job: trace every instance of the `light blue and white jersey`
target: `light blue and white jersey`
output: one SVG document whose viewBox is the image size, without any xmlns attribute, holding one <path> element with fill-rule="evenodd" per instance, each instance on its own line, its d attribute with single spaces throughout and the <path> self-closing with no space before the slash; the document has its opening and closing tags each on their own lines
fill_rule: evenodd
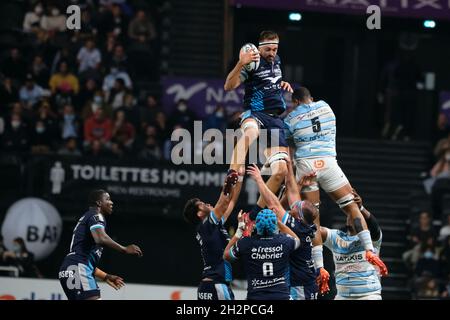
<svg viewBox="0 0 450 320">
<path fill-rule="evenodd" d="M 293 109 L 285 118 L 285 131 L 286 139 L 291 141 L 295 146 L 296 151 L 293 158 L 298 159 L 325 157 L 336 157 L 336 118 L 330 106 L 324 101 L 321 100 L 310 104 L 302 104 Z"/>
<path fill-rule="evenodd" d="M 333 229 L 327 229 L 327 238 L 324 245 L 332 251 L 335 265 L 335 272 L 337 295 L 344 297 L 358 297 L 376 294 L 381 294 L 381 285 L 378 272 L 373 265 L 366 260 L 366 251 L 357 236 L 351 236 L 342 231 Z M 375 253 L 379 254 L 382 238 L 380 233 L 380 239 L 373 242 Z"/>
</svg>

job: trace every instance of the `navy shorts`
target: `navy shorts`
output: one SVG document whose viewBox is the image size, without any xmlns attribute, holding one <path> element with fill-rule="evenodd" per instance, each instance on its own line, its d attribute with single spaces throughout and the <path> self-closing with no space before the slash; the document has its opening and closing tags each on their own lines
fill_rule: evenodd
<svg viewBox="0 0 450 320">
<path fill-rule="evenodd" d="M 198 285 L 197 298 L 199 300 L 234 300 L 234 295 L 229 284 L 220 283 L 212 281 L 203 281 Z"/>
<path fill-rule="evenodd" d="M 93 297 L 97 297 L 100 298 L 100 290 L 94 276 L 94 268 L 85 264 L 76 262 L 71 259 L 65 259 L 60 268 L 58 276 L 60 283 L 69 301 L 70 300 L 86 300 Z"/>
<path fill-rule="evenodd" d="M 311 284 L 302 286 L 292 286 L 290 289 L 290 293 L 292 300 L 317 300 L 318 288 L 317 283 L 313 282 Z"/>
<path fill-rule="evenodd" d="M 285 126 L 283 121 L 279 115 L 273 114 L 264 113 L 264 112 L 248 110 L 241 114 L 241 124 L 245 120 L 249 118 L 255 119 L 258 123 L 261 129 L 267 129 L 267 147 L 288 147 L 285 136 Z M 278 134 L 278 141 L 275 140 L 278 145 L 271 145 L 271 138 L 274 131 Z"/>
</svg>

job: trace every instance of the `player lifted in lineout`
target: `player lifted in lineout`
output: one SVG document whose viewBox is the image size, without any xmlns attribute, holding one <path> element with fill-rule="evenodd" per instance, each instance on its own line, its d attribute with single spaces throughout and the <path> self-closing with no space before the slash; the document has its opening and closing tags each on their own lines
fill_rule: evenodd
<svg viewBox="0 0 450 320">
<path fill-rule="evenodd" d="M 271 176 L 267 182 L 268 187 L 272 192 L 276 193 L 284 179 L 287 170 L 284 160 L 288 155 L 288 147 L 284 135 L 284 125 L 280 116 L 286 108 L 282 90 L 293 92 L 290 84 L 282 80 L 281 61 L 277 54 L 279 43 L 278 34 L 272 31 L 264 31 L 260 33 L 258 50 L 255 48 L 246 50 L 247 45 L 240 51 L 239 60 L 234 68 L 228 75 L 224 87 L 226 91 L 235 89 L 243 82 L 245 86 L 244 106 L 246 110 L 241 116 L 241 127 L 243 135 L 238 141 L 233 151 L 230 168 L 236 171 L 244 165 L 249 146 L 260 136 L 260 129 L 266 129 L 268 142 L 272 140 L 272 135 L 278 138 L 274 145 L 267 146 L 265 153 L 267 160 L 265 166 L 271 168 Z M 264 202 L 261 197 L 258 201 L 259 210 L 265 206 Z M 253 221 L 258 211 L 258 207 L 250 213 Z M 255 69 L 247 68 L 254 62 L 260 62 L 253 64 Z"/>
<path fill-rule="evenodd" d="M 112 240 L 105 232 L 106 224 L 105 216 L 112 215 L 113 205 L 109 193 L 103 190 L 95 190 L 90 193 L 89 200 L 90 209 L 79 220 L 74 229 L 69 251 L 70 251 L 64 259 L 59 272 L 59 279 L 62 287 L 66 295 L 69 300 L 96 300 L 100 299 L 100 290 L 95 279 L 96 277 L 105 281 L 116 290 L 124 286 L 123 279 L 117 276 L 108 274 L 96 267 L 98 264 L 102 254 L 104 245 L 122 253 L 142 257 L 142 250 L 137 246 L 132 244 L 125 247 Z"/>
<path fill-rule="evenodd" d="M 223 252 L 230 239 L 229 235 L 224 226 L 226 221 L 232 212 L 240 193 L 244 172 L 243 168 L 239 172 L 231 171 L 227 176 L 221 193 L 219 199 L 214 207 L 196 198 L 188 200 L 183 211 L 183 215 L 186 221 L 196 226 L 196 238 L 200 247 L 203 265 L 202 279 L 198 287 L 198 300 L 234 300 L 234 295 L 231 289 L 230 284 L 232 280 L 232 265 L 223 259 Z"/>
<path fill-rule="evenodd" d="M 285 118 L 286 134 L 287 139 L 294 148 L 293 156 L 297 171 L 297 179 L 311 172 L 316 172 L 316 179 L 312 184 L 302 190 L 304 197 L 319 207 L 320 199 L 319 186 L 332 198 L 349 218 L 364 248 L 367 261 L 379 267 L 381 275 L 387 275 L 387 267 L 375 252 L 370 233 L 367 228 L 367 224 L 354 199 L 351 185 L 336 161 L 336 118 L 330 106 L 323 100 L 315 102 L 307 88 L 303 87 L 295 90 L 291 98 L 295 106 Z M 320 257 L 322 254 L 322 240 L 318 232 L 314 241 L 316 251 L 320 250 Z M 323 267 L 323 260 L 315 259 L 316 267 Z M 315 223 L 319 228 L 320 222 L 318 218 Z M 314 254 L 319 257 L 319 251 Z"/>
</svg>

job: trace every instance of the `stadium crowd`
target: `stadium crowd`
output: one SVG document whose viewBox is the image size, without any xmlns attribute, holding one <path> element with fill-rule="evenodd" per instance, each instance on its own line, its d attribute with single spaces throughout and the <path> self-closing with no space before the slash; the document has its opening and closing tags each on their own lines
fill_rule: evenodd
<svg viewBox="0 0 450 320">
<path fill-rule="evenodd" d="M 141 90 L 138 84 L 143 81 L 157 81 L 159 77 L 159 43 L 158 22 L 163 9 L 159 6 L 160 2 L 111 0 L 87 1 L 69 1 L 67 5 L 77 3 L 81 8 L 81 30 L 67 30 L 64 1 L 30 1 L 23 19 L 23 29 L 16 44 L 12 44 L 0 59 L 0 150 L 6 153 L 27 154 L 47 154 L 105 156 L 120 158 L 131 156 L 147 160 L 159 160 L 170 157 L 170 135 L 173 129 L 192 122 L 196 115 L 185 107 L 185 102 L 181 101 L 174 114 L 166 114 L 158 101 L 158 97 Z"/>
</svg>

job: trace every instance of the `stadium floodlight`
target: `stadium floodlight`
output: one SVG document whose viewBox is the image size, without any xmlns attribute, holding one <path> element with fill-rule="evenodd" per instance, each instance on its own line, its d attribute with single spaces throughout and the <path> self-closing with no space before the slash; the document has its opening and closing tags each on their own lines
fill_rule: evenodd
<svg viewBox="0 0 450 320">
<path fill-rule="evenodd" d="M 426 28 L 435 28 L 436 26 L 436 22 L 433 20 L 426 20 L 423 22 L 423 26 Z"/>
<path fill-rule="evenodd" d="M 302 15 L 300 13 L 296 12 L 293 12 L 289 14 L 289 20 L 292 21 L 300 21 L 302 19 Z"/>
</svg>

